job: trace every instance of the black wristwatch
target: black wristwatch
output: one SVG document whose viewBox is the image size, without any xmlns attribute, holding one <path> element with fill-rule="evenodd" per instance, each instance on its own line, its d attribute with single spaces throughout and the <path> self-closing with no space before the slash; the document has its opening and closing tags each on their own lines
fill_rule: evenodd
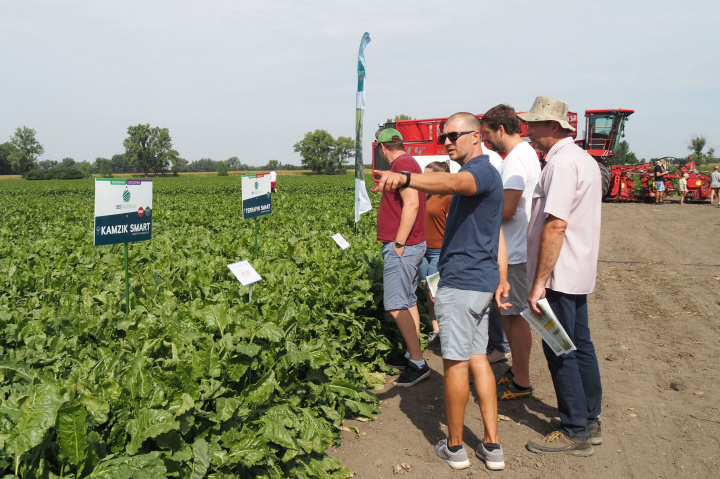
<svg viewBox="0 0 720 479">
<path fill-rule="evenodd" d="M 405 188 L 409 186 L 411 179 L 411 173 L 408 171 L 404 171 L 404 170 L 399 173 L 406 175 L 406 181 L 404 185 L 400 188 Z"/>
<path fill-rule="evenodd" d="M 395 247 L 398 248 L 404 248 L 405 246 L 405 244 L 403 244 L 397 241 L 395 241 L 394 244 Z"/>
</svg>

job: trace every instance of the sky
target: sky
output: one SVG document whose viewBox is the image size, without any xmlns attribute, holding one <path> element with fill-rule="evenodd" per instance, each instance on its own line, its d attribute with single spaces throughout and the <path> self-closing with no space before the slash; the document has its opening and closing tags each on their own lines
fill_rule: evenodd
<svg viewBox="0 0 720 479">
<path fill-rule="evenodd" d="M 308 132 L 323 128 L 333 135 L 354 137 L 358 47 L 364 31 L 372 38 L 365 51 L 367 75 L 364 132 L 364 163 L 370 163 L 370 145 L 378 124 L 400 113 L 418 118 L 446 117 L 457 111 L 483 113 L 496 104 L 507 103 L 519 111 L 529 110 L 538 94 L 565 100 L 582 117 L 585 109 L 620 108 L 636 110 L 626 125 L 626 138 L 638 158 L 688 155 L 687 144 L 694 135 L 706 136 L 709 147 L 720 147 L 720 2 L 713 0 L 502 1 L 465 0 L 439 1 L 242 0 L 0 0 L 0 142 L 8 141 L 18 126 L 32 127 L 45 150 L 40 160 L 60 160 L 66 157 L 89 162 L 123 152 L 128 126 L 144 123 L 168 129 L 175 149 L 190 162 L 206 157 L 218 161 L 237 156 L 243 163 L 260 166 L 274 158 L 284 164 L 301 164 L 292 146 Z"/>
</svg>

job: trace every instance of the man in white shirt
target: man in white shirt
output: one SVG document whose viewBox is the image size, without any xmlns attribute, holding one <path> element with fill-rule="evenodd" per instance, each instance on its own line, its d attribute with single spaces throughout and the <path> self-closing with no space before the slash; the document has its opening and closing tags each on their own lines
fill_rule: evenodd
<svg viewBox="0 0 720 479">
<path fill-rule="evenodd" d="M 526 270 L 527 254 L 527 229 L 533 192 L 537 184 L 541 169 L 538 157 L 534 149 L 522 139 L 520 123 L 513 108 L 507 105 L 500 104 L 487 111 L 481 120 L 483 134 L 486 140 L 496 151 L 505 153 L 506 157 L 499 168 L 504 187 L 503 230 L 505 234 L 509 258 L 508 280 L 511 287 L 508 302 L 512 304 L 510 308 L 500 311 L 503 318 L 503 324 L 512 356 L 512 367 L 497 381 L 497 400 L 508 400 L 532 397 L 533 391 L 529 376 L 529 366 L 532 338 L 530 326 L 519 314 L 526 308 L 529 289 Z"/>
<path fill-rule="evenodd" d="M 276 183 L 277 173 L 273 170 L 275 169 L 271 169 L 270 174 L 269 172 L 271 184 L 271 192 L 276 193 L 277 193 L 277 188 Z"/>
</svg>

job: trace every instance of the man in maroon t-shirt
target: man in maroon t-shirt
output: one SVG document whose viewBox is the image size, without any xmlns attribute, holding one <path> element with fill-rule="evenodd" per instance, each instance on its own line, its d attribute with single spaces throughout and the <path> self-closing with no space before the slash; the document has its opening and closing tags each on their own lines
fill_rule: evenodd
<svg viewBox="0 0 720 479">
<path fill-rule="evenodd" d="M 424 226 L 426 195 L 411 188 L 400 188 L 391 192 L 385 192 L 382 197 L 377 216 L 377 239 L 383 243 L 382 252 L 384 263 L 384 308 L 393 318 L 404 339 L 407 350 L 404 355 L 386 361 L 391 366 L 405 369 L 399 378 L 393 383 L 397 386 L 410 387 L 427 377 L 431 371 L 423 357 L 419 339 L 420 320 L 416 296 L 418 269 L 426 250 Z M 414 158 L 406 153 L 401 135 L 396 129 L 383 129 L 377 139 L 383 156 L 391 166 L 391 171 L 396 172 L 421 174 L 422 170 Z"/>
</svg>

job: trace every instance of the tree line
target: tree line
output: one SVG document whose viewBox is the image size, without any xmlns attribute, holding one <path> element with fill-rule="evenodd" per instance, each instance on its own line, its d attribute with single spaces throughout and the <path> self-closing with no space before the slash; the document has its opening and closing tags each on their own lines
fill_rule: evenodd
<svg viewBox="0 0 720 479">
<path fill-rule="evenodd" d="M 44 147 L 37 139 L 35 130 L 26 126 L 18 127 L 8 142 L 0 144 L 0 175 L 17 174 L 29 179 L 70 179 L 86 177 L 95 174 L 107 177 L 117 174 L 177 174 L 183 172 L 217 172 L 222 175 L 234 171 L 300 170 L 303 166 L 285 165 L 274 159 L 269 160 L 267 164 L 260 166 L 249 165 L 242 162 L 235 156 L 223 161 L 215 161 L 209 158 L 205 158 L 192 162 L 182 158 L 172 146 L 171 138 L 167 128 L 151 127 L 148 123 L 128 127 L 128 135 L 123 144 L 125 151 L 114 155 L 110 158 L 97 157 L 93 163 L 86 161 L 76 161 L 72 158 L 65 158 L 59 161 L 38 159 L 44 152 Z"/>
</svg>

